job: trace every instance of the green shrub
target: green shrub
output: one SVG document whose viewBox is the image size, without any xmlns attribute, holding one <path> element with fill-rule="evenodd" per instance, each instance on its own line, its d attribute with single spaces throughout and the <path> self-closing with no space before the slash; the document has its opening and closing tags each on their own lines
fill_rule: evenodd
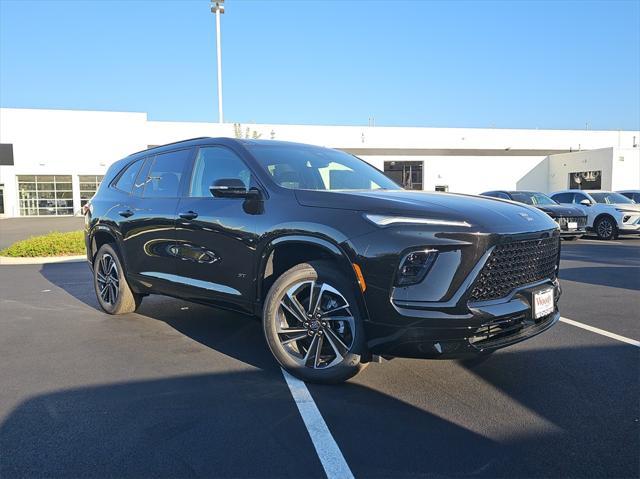
<svg viewBox="0 0 640 479">
<path fill-rule="evenodd" d="M 0 255 L 15 257 L 59 256 L 76 255 L 80 255 L 85 254 L 84 231 L 74 231 L 72 232 L 52 232 L 45 235 L 32 237 L 17 242 L 5 249 L 0 251 Z"/>
</svg>

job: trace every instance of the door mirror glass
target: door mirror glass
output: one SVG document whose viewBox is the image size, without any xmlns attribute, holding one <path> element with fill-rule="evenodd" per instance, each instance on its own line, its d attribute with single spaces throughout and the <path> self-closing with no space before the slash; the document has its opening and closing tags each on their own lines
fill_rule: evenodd
<svg viewBox="0 0 640 479">
<path fill-rule="evenodd" d="M 585 198 L 580 201 L 580 204 L 586 206 L 591 206 L 591 204 L 592 204 L 590 200 Z"/>
<path fill-rule="evenodd" d="M 237 178 L 222 178 L 214 181 L 213 183 L 209 188 L 211 195 L 215 197 L 227 197 L 244 198 L 248 196 L 248 191 L 243 181 Z"/>
</svg>

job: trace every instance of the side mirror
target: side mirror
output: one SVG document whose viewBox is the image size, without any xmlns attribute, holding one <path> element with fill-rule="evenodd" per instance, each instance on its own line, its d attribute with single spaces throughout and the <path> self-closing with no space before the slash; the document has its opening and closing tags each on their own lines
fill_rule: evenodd
<svg viewBox="0 0 640 479">
<path fill-rule="evenodd" d="M 591 206 L 592 204 L 590 200 L 588 199 L 584 199 L 580 201 L 580 204 L 586 206 Z"/>
<path fill-rule="evenodd" d="M 209 188 L 210 193 L 215 197 L 238 198 L 245 198 L 249 196 L 249 191 L 246 187 L 243 181 L 237 178 L 224 178 L 213 181 L 215 182 Z"/>
</svg>

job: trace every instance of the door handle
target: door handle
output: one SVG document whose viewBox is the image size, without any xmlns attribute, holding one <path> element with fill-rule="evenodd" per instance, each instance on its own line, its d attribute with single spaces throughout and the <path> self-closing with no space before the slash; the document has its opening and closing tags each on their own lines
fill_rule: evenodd
<svg viewBox="0 0 640 479">
<path fill-rule="evenodd" d="M 125 218 L 128 218 L 134 215 L 134 212 L 130 209 L 125 209 L 127 210 L 120 211 L 117 213 L 121 216 Z"/>
<path fill-rule="evenodd" d="M 197 213 L 193 211 L 186 211 L 188 212 L 180 213 L 179 212 L 179 217 L 188 220 L 192 220 L 198 217 L 198 213 Z"/>
</svg>

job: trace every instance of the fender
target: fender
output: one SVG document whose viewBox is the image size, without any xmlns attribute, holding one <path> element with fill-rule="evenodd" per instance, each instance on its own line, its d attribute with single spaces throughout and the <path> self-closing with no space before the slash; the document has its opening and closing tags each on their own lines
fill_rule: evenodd
<svg viewBox="0 0 640 479">
<path fill-rule="evenodd" d="M 113 237 L 115 241 L 117 247 L 121 255 L 123 254 L 123 250 L 121 246 L 121 236 L 118 232 L 116 228 L 104 222 L 99 221 L 95 225 L 91 226 L 87 234 L 87 254 L 92 256 L 98 251 L 93 251 L 94 240 L 97 233 L 106 233 Z"/>
<path fill-rule="evenodd" d="M 283 235 L 273 239 L 264 247 L 260 255 L 259 268 L 256 275 L 256 305 L 259 307 L 263 293 L 262 288 L 262 282 L 258 278 L 262 278 L 267 266 L 267 260 L 276 247 L 283 244 L 306 244 L 321 248 L 328 253 L 337 261 L 350 271 L 350 277 L 356 289 L 356 296 L 359 301 L 361 310 L 368 318 L 368 313 L 361 290 L 359 289 L 357 279 L 349 255 L 340 246 L 329 240 L 312 235 L 300 234 L 293 234 L 289 235 Z"/>
<path fill-rule="evenodd" d="M 601 219 L 607 217 L 605 218 L 609 218 L 612 222 L 614 226 L 614 232 L 618 229 L 619 225 L 618 222 L 615 217 L 611 214 L 607 212 L 602 212 L 597 215 L 594 219 L 592 225 L 588 228 L 595 231 L 595 227 L 597 222 Z"/>
</svg>

